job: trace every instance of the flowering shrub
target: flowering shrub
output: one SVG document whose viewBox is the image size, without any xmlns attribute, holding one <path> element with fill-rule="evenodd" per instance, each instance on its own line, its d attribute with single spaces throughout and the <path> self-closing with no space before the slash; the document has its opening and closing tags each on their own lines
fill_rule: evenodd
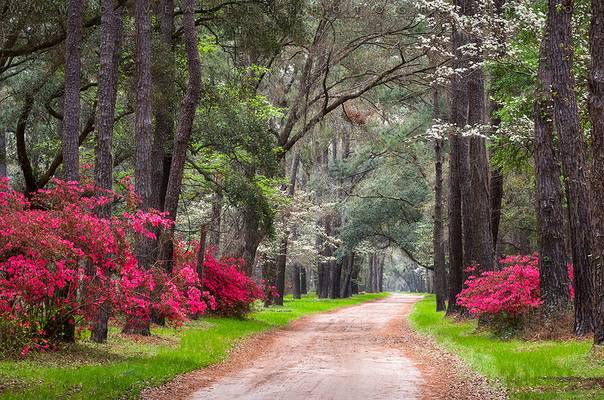
<svg viewBox="0 0 604 400">
<path fill-rule="evenodd" d="M 170 226 L 171 221 L 157 211 L 143 211 L 133 208 L 139 204 L 128 180 L 124 181 L 127 193 L 123 196 L 110 192 L 100 192 L 89 182 L 78 183 L 55 180 L 51 189 L 38 191 L 28 199 L 11 188 L 7 179 L 1 179 L 0 184 L 0 322 L 0 348 L 20 349 L 23 357 L 31 350 L 46 350 L 50 342 L 61 337 L 67 324 L 74 325 L 78 319 L 88 322 L 94 321 L 102 304 L 109 305 L 112 312 L 125 314 L 129 320 L 148 321 L 151 311 L 171 321 L 180 322 L 189 314 L 201 314 L 206 307 L 198 288 L 199 280 L 190 268 L 179 268 L 170 276 L 156 268 L 144 269 L 139 266 L 131 245 L 139 235 L 154 238 L 154 228 Z M 94 211 L 109 202 L 119 202 L 125 204 L 123 211 L 110 219 L 99 218 Z"/>
<path fill-rule="evenodd" d="M 242 260 L 230 259 L 217 260 L 209 250 L 205 255 L 203 266 L 204 267 L 203 280 L 204 295 L 209 299 L 211 311 L 220 315 L 241 317 L 250 311 L 254 301 L 264 298 L 263 290 L 249 277 L 241 271 Z M 199 243 L 187 247 L 183 242 L 179 246 L 175 246 L 175 260 L 176 268 L 188 268 L 192 269 L 195 264 Z"/>
<path fill-rule="evenodd" d="M 530 262 L 524 263 L 519 262 L 508 266 L 499 271 L 490 271 L 484 272 L 478 277 L 470 275 L 465 283 L 466 287 L 460 292 L 457 298 L 458 303 L 468 309 L 472 315 L 493 314 L 504 313 L 510 315 L 515 315 L 523 313 L 533 308 L 537 308 L 541 303 L 539 295 L 539 275 L 537 267 Z"/>
<path fill-rule="evenodd" d="M 503 314 L 510 316 L 516 316 L 538 307 L 542 304 L 539 287 L 539 272 L 538 267 L 539 261 L 538 254 L 531 255 L 513 255 L 501 259 L 500 264 L 503 268 L 498 271 L 490 271 L 484 272 L 478 276 L 469 275 L 465 283 L 465 287 L 457 296 L 458 304 L 468 309 L 471 314 L 477 316 L 488 314 L 492 315 Z M 572 283 L 572 264 L 568 264 L 568 273 Z M 471 273 L 476 270 L 476 266 L 467 267 L 466 272 Z M 572 297 L 574 294 L 571 284 L 569 289 Z"/>
</svg>

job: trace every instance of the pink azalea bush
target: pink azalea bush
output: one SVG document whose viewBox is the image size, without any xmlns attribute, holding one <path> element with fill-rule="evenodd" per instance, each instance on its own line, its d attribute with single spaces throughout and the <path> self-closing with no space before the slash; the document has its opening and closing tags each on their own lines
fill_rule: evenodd
<svg viewBox="0 0 604 400">
<path fill-rule="evenodd" d="M 500 260 L 501 270 L 483 272 L 479 276 L 469 275 L 465 283 L 465 287 L 457 296 L 458 304 L 466 308 L 473 316 L 490 315 L 502 315 L 515 317 L 537 308 L 542 304 L 539 287 L 539 272 L 538 267 L 539 261 L 538 254 L 531 255 L 514 255 L 505 257 Z M 470 266 L 465 270 L 470 274 L 476 270 L 476 266 Z M 572 265 L 568 264 L 568 271 L 572 283 Z M 572 297 L 574 294 L 572 284 L 569 289 Z"/>
<path fill-rule="evenodd" d="M 207 297 L 211 299 L 211 311 L 217 315 L 241 317 L 250 311 L 254 301 L 264 299 L 264 291 L 250 278 L 240 270 L 244 261 L 231 258 L 219 260 L 215 258 L 212 251 L 208 251 L 205 256 L 203 266 L 203 288 Z M 187 247 L 183 243 L 175 249 L 175 256 L 176 264 L 182 267 L 189 268 L 195 265 L 198 248 L 198 243 Z"/>
<path fill-rule="evenodd" d="M 139 237 L 155 238 L 156 230 L 168 228 L 173 224 L 164 214 L 154 210 L 138 210 L 140 202 L 127 178 L 121 182 L 126 194 L 120 195 L 112 192 L 99 190 L 89 181 L 76 182 L 53 181 L 52 188 L 38 191 L 28 198 L 11 188 L 7 179 L 0 179 L 0 350 L 18 352 L 23 358 L 31 350 L 46 351 L 65 331 L 65 325 L 91 324 L 96 320 L 101 308 L 109 309 L 116 320 L 147 322 L 152 314 L 173 323 L 179 324 L 190 316 L 203 314 L 208 307 L 221 313 L 241 315 L 249 310 L 249 304 L 255 299 L 261 297 L 261 292 L 253 282 L 239 271 L 236 263 L 217 261 L 209 256 L 205 262 L 207 272 L 206 283 L 207 291 L 202 293 L 200 280 L 193 262 L 186 262 L 177 255 L 172 273 L 168 273 L 156 266 L 141 267 L 135 255 L 134 244 Z M 113 203 L 117 212 L 109 219 L 99 217 L 95 210 L 109 203 Z"/>
</svg>

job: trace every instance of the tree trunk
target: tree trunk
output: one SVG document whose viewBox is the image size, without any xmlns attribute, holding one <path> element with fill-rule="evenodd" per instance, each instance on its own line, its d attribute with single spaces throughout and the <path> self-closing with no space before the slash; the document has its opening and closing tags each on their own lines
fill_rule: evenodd
<svg viewBox="0 0 604 400">
<path fill-rule="evenodd" d="M 141 199 L 143 208 L 149 208 L 152 190 L 150 157 L 151 151 L 151 96 L 150 53 L 151 28 L 149 0 L 136 0 L 135 9 L 135 23 L 136 27 L 135 54 L 137 70 L 137 101 L 135 115 L 135 138 L 136 142 L 135 157 L 135 190 Z"/>
<path fill-rule="evenodd" d="M 434 207 L 433 240 L 434 266 L 434 275 L 433 275 L 436 298 L 436 311 L 445 311 L 447 273 L 446 268 L 444 232 L 443 207 L 443 188 L 442 165 L 442 156 L 441 152 L 442 140 L 436 137 L 434 144 L 435 160 L 435 174 Z M 433 93 L 433 114 L 434 120 L 440 119 L 440 105 L 439 92 L 435 89 Z"/>
<path fill-rule="evenodd" d="M 215 257 L 219 258 L 221 253 L 220 245 L 221 235 L 221 221 L 222 217 L 223 195 L 219 192 L 215 192 L 212 197 L 212 206 L 210 226 L 209 239 L 209 244 L 214 250 Z"/>
<path fill-rule="evenodd" d="M 29 195 L 36 191 L 38 188 L 30 160 L 27 153 L 26 138 L 27 122 L 32 110 L 34 102 L 34 94 L 27 94 L 25 98 L 24 104 L 19 115 L 15 132 L 17 155 L 18 161 L 24 178 L 26 195 Z"/>
<path fill-rule="evenodd" d="M 471 260 L 479 265 L 481 271 L 489 271 L 494 269 L 495 265 L 491 219 L 488 153 L 486 147 L 486 139 L 482 136 L 475 135 L 470 137 L 469 151 L 471 192 L 470 192 L 473 214 L 471 218 Z M 471 58 L 472 69 L 468 76 L 468 125 L 479 128 L 485 124 L 486 114 L 485 89 L 485 81 L 484 72 L 481 64 L 483 60 L 479 52 Z M 479 12 L 478 0 L 468 0 L 468 15 L 475 18 Z M 479 49 L 482 45 L 482 39 L 473 35 L 469 41 Z"/>
<path fill-rule="evenodd" d="M 280 247 L 280 253 L 277 259 L 277 279 L 276 284 L 279 295 L 275 301 L 279 305 L 283 305 L 283 298 L 285 294 L 285 279 L 287 259 L 287 250 L 290 232 L 287 229 L 282 239 Z M 300 157 L 298 152 L 296 152 L 293 157 L 288 187 L 286 195 L 293 200 L 295 194 L 297 174 L 300 162 Z"/>
<path fill-rule="evenodd" d="M 351 296 L 359 293 L 359 286 L 358 284 L 360 271 L 361 269 L 361 263 L 354 263 L 353 261 L 353 264 L 350 288 L 351 292 Z"/>
<path fill-rule="evenodd" d="M 63 104 L 63 156 L 64 178 L 67 181 L 79 181 L 79 142 L 80 108 L 81 46 L 83 19 L 85 4 L 84 0 L 68 0 L 67 7 L 68 18 L 65 45 L 65 76 Z"/>
<path fill-rule="evenodd" d="M 543 302 L 542 308 L 545 314 L 553 316 L 559 315 L 564 309 L 570 306 L 568 279 L 566 268 L 567 257 L 565 252 L 562 195 L 560 184 L 560 169 L 556 156 L 553 135 L 554 131 L 553 120 L 553 100 L 551 91 L 552 73 L 549 57 L 551 34 L 546 26 L 540 50 L 540 62 L 534 108 L 535 130 L 534 155 L 535 162 L 537 207 L 539 223 L 540 279 L 540 289 Z"/>
<path fill-rule="evenodd" d="M 377 285 L 377 292 L 383 292 L 383 280 L 385 260 L 385 255 L 383 255 L 379 260 L 378 264 Z"/>
<path fill-rule="evenodd" d="M 244 262 L 243 270 L 247 275 L 251 277 L 253 273 L 257 250 L 263 236 L 259 226 L 258 216 L 255 214 L 254 210 L 246 210 L 243 217 L 244 221 L 242 234 L 243 238 L 243 246 L 241 250 L 240 256 L 235 258 L 242 258 Z"/>
<path fill-rule="evenodd" d="M 308 286 L 307 281 L 308 277 L 307 276 L 306 269 L 303 265 L 300 270 L 300 293 L 303 294 L 307 294 L 308 292 Z"/>
<path fill-rule="evenodd" d="M 100 66 L 98 82 L 96 128 L 95 175 L 96 186 L 111 191 L 113 182 L 113 160 L 112 153 L 113 131 L 117 93 L 118 79 L 119 56 L 122 30 L 122 17 L 123 9 L 114 7 L 114 0 L 102 0 L 101 21 Z M 98 209 L 98 216 L 108 219 L 111 215 L 111 203 Z"/>
<path fill-rule="evenodd" d="M 572 70 L 574 53 L 572 39 L 572 28 L 573 0 L 550 0 L 547 22 L 551 34 L 550 53 L 552 72 L 552 82 L 555 122 L 560 144 L 563 172 L 567 189 L 568 205 L 570 220 L 572 252 L 574 269 L 575 305 L 575 331 L 577 335 L 585 335 L 593 330 L 593 289 L 592 272 L 589 258 L 591 254 L 591 214 L 589 188 L 585 158 L 583 133 L 579 118 Z"/>
<path fill-rule="evenodd" d="M 6 143 L 6 134 L 5 130 L 0 130 L 0 178 L 6 177 L 7 175 L 7 164 Z"/>
<path fill-rule="evenodd" d="M 111 190 L 113 182 L 113 169 L 112 144 L 118 81 L 118 69 L 122 27 L 122 7 L 114 8 L 114 0 L 102 0 L 101 23 L 100 66 L 98 82 L 96 128 L 95 177 L 96 184 L 100 189 Z M 100 307 L 99 314 L 93 324 L 91 335 L 92 341 L 99 343 L 105 342 L 107 338 L 110 309 L 109 303 L 105 302 Z M 97 215 L 102 218 L 110 218 L 112 213 L 111 202 L 97 210 Z"/>
<path fill-rule="evenodd" d="M 285 295 L 285 277 L 287 260 L 287 256 L 288 238 L 286 237 L 281 240 L 279 248 L 279 254 L 276 260 L 276 278 L 275 285 L 278 292 L 278 296 L 274 299 L 275 305 L 283 305 L 283 299 Z"/>
<path fill-rule="evenodd" d="M 352 295 L 352 281 L 354 265 L 354 261 L 355 255 L 353 251 L 345 257 L 346 262 L 344 263 L 345 267 L 345 278 L 344 278 L 341 290 L 341 298 L 347 298 Z"/>
<path fill-rule="evenodd" d="M 601 206 L 604 202 L 604 72 L 604 3 L 599 0 L 592 0 L 592 16 L 590 37 L 591 57 L 591 65 L 589 86 L 590 92 L 589 105 L 592 127 L 593 160 L 592 169 L 592 187 L 596 189 L 592 191 L 594 207 L 592 211 L 593 219 L 593 247 L 594 255 L 593 260 L 595 292 L 595 328 L 594 343 L 601 346 L 604 342 L 604 212 Z"/>
<path fill-rule="evenodd" d="M 491 171 L 490 185 L 491 207 L 491 226 L 493 242 L 493 248 L 496 253 L 497 251 L 497 247 L 499 235 L 499 229 L 501 217 L 501 211 L 503 196 L 503 189 L 504 179 L 501 171 L 497 168 L 493 168 Z"/>
<path fill-rule="evenodd" d="M 300 265 L 297 264 L 292 267 L 292 292 L 294 298 L 296 299 L 300 299 L 301 297 L 301 269 Z"/>
<path fill-rule="evenodd" d="M 160 29 L 160 45 L 155 47 L 154 62 L 164 68 L 154 68 L 152 71 L 157 93 L 154 109 L 155 128 L 151 153 L 152 163 L 152 181 L 151 206 L 158 210 L 163 211 L 167 187 L 167 183 L 170 172 L 171 155 L 166 153 L 167 145 L 174 135 L 174 105 L 176 101 L 174 93 L 175 81 L 175 67 L 174 44 L 174 0 L 161 0 L 156 4 L 160 7 L 155 11 L 158 16 Z"/>
<path fill-rule="evenodd" d="M 457 294 L 461 291 L 463 284 L 463 261 L 464 257 L 463 250 L 462 220 L 461 169 L 461 140 L 457 132 L 450 133 L 449 180 L 448 222 L 449 246 L 449 268 L 448 301 L 447 315 L 461 311 L 456 301 Z M 456 77 L 452 84 L 451 113 L 451 120 L 457 129 L 462 129 L 467 123 L 468 102 L 467 93 L 467 82 L 461 77 Z M 456 56 L 455 67 L 463 67 L 463 61 L 459 48 L 465 44 L 465 36 L 457 27 L 453 34 L 453 43 Z M 458 0 L 454 3 L 459 7 L 463 7 L 463 0 Z"/>
<path fill-rule="evenodd" d="M 149 0 L 136 0 L 135 7 L 135 28 L 136 32 L 135 45 L 135 58 L 137 69 L 137 97 L 135 115 L 135 191 L 141 199 L 141 208 L 148 209 L 151 203 L 152 186 L 151 171 L 151 96 L 150 51 L 151 32 L 150 9 Z M 137 258 L 143 268 L 150 268 L 153 262 L 152 251 L 152 243 L 146 238 L 139 236 L 137 244 Z M 136 320 L 128 320 L 123 329 L 123 333 L 150 335 L 150 321 Z"/>
<path fill-rule="evenodd" d="M 338 298 L 340 294 L 341 266 L 342 266 L 341 261 L 334 260 L 330 262 L 330 279 L 329 298 L 334 299 Z"/>
<path fill-rule="evenodd" d="M 183 23 L 189 78 L 187 92 L 182 100 L 180 114 L 173 145 L 173 153 L 164 206 L 169 218 L 175 221 L 177 214 L 186 157 L 194 119 L 201 92 L 201 69 L 199 53 L 197 45 L 197 39 L 195 23 L 195 0 L 186 0 L 184 4 Z M 167 271 L 172 272 L 172 245 L 174 226 L 171 230 L 165 231 L 160 242 L 160 259 L 164 261 L 164 266 Z"/>
<path fill-rule="evenodd" d="M 196 269 L 200 282 L 200 287 L 202 294 L 204 290 L 204 267 L 206 244 L 207 233 L 208 229 L 207 224 L 202 224 L 200 227 L 200 239 L 198 252 L 197 256 Z"/>
</svg>

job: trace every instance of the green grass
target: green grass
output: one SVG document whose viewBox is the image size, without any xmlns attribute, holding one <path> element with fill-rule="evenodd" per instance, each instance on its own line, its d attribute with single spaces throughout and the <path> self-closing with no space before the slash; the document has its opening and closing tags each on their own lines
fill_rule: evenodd
<svg viewBox="0 0 604 400">
<path fill-rule="evenodd" d="M 244 320 L 224 318 L 206 318 L 191 323 L 181 329 L 157 328 L 151 340 L 135 341 L 112 330 L 107 344 L 99 345 L 83 340 L 61 351 L 35 355 L 25 360 L 0 360 L 0 399 L 100 399 L 137 398 L 143 388 L 161 385 L 177 375 L 218 363 L 226 357 L 230 348 L 239 340 L 247 336 L 284 325 L 302 316 L 385 297 L 388 294 L 364 294 L 348 299 L 320 300 L 313 296 L 308 296 L 300 300 L 286 298 L 285 306 L 266 308 L 254 313 Z"/>
<path fill-rule="evenodd" d="M 498 339 L 488 332 L 476 331 L 476 321 L 455 322 L 435 312 L 435 296 L 428 296 L 415 305 L 410 320 L 415 329 L 422 333 L 431 335 L 444 347 L 460 356 L 473 368 L 493 381 L 497 380 L 507 388 L 512 399 L 604 399 L 604 363 L 591 357 L 591 340 L 545 341 L 506 340 Z"/>
</svg>

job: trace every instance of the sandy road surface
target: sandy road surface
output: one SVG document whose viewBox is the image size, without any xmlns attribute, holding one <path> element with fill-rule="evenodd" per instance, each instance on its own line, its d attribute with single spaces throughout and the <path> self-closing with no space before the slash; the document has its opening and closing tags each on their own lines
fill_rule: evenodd
<svg viewBox="0 0 604 400">
<path fill-rule="evenodd" d="M 416 399 L 419 394 L 419 387 L 423 382 L 421 374 L 412 361 L 393 345 L 389 345 L 393 321 L 401 321 L 410 312 L 412 304 L 420 297 L 396 294 L 386 299 L 340 310 L 330 313 L 312 316 L 282 332 L 272 343 L 269 349 L 244 368 L 226 375 L 211 385 L 193 394 L 193 398 L 201 400 L 220 399 L 247 400 L 256 399 L 320 400 L 339 399 L 343 400 L 368 399 Z"/>
</svg>

